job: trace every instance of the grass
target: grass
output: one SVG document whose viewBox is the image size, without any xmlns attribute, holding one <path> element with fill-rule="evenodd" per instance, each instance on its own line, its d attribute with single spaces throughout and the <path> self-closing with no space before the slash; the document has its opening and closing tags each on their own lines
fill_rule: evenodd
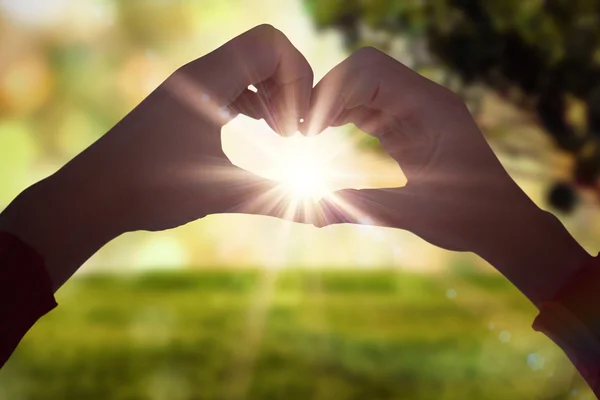
<svg viewBox="0 0 600 400">
<path fill-rule="evenodd" d="M 428 276 L 395 271 L 337 271 L 291 270 L 276 274 L 266 271 L 217 271 L 154 273 L 125 277 L 91 275 L 70 282 L 57 296 L 60 306 L 36 324 L 0 373 L 0 400 L 85 399 L 142 400 L 249 399 L 594 399 L 557 347 L 530 327 L 536 310 L 502 277 L 452 274 Z"/>
</svg>

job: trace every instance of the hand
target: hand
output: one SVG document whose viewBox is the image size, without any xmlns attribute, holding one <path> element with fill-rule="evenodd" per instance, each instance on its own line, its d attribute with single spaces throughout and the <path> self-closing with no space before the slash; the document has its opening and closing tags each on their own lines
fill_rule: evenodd
<svg viewBox="0 0 600 400">
<path fill-rule="evenodd" d="M 265 115 L 273 128 L 283 134 L 297 132 L 299 118 L 306 116 L 313 82 L 313 73 L 307 61 L 281 32 L 264 24 L 249 31 L 209 54 L 182 67 L 170 77 L 112 130 L 62 170 L 62 179 L 69 182 L 93 182 L 105 196 L 108 212 L 118 217 L 122 231 L 170 229 L 210 214 L 247 211 L 247 205 L 255 203 L 258 198 L 276 185 L 234 166 L 222 150 L 221 129 L 239 110 L 252 116 Z M 251 83 L 263 89 L 257 94 L 247 89 Z M 264 104 L 270 104 L 273 108 L 267 114 L 261 110 Z M 260 97 L 268 96 L 268 102 Z"/>
<path fill-rule="evenodd" d="M 387 55 L 373 48 L 363 48 L 330 71 L 318 84 L 314 91 L 311 111 L 307 125 L 312 133 L 320 132 L 328 126 L 339 126 L 351 122 L 365 132 L 378 138 L 384 150 L 399 163 L 408 181 L 406 187 L 381 190 L 344 190 L 336 193 L 336 200 L 357 209 L 355 213 L 340 204 L 345 222 L 359 222 L 367 217 L 376 225 L 405 229 L 416 233 L 433 244 L 452 250 L 469 250 L 472 246 L 472 240 L 486 224 L 495 224 L 498 213 L 498 206 L 511 204 L 505 210 L 510 213 L 520 209 L 532 209 L 533 205 L 504 170 L 478 129 L 461 99 L 445 88 L 419 75 Z M 468 223 L 475 217 L 480 224 Z"/>
<path fill-rule="evenodd" d="M 384 150 L 399 163 L 408 181 L 406 187 L 400 188 L 338 191 L 321 205 L 328 210 L 328 223 L 366 223 L 408 230 L 433 244 L 450 250 L 475 252 L 494 265 L 536 303 L 552 295 L 559 286 L 588 256 L 554 217 L 538 208 L 508 175 L 490 148 L 461 99 L 449 90 L 421 76 L 387 55 L 373 48 L 363 48 L 334 68 L 318 83 L 313 92 L 310 111 L 306 126 L 307 133 L 317 134 L 327 127 L 352 123 L 365 132 L 378 138 Z M 549 279 L 540 284 L 538 277 L 543 274 Z"/>
<path fill-rule="evenodd" d="M 240 111 L 256 118 L 264 116 L 271 127 L 282 134 L 297 132 L 299 119 L 306 116 L 313 83 L 313 73 L 307 61 L 281 32 L 265 24 L 242 34 L 211 53 L 180 68 L 110 131 L 51 177 L 26 190 L 0 217 L 0 229 L 14 233 L 44 256 L 55 286 L 59 287 L 82 263 L 107 242 L 123 233 L 138 230 L 154 231 L 172 228 L 214 213 L 248 212 L 267 215 L 278 215 L 275 205 L 268 208 L 261 199 L 279 186 L 234 166 L 222 151 L 221 127 Z M 246 89 L 251 83 L 259 88 L 258 94 Z"/>
</svg>

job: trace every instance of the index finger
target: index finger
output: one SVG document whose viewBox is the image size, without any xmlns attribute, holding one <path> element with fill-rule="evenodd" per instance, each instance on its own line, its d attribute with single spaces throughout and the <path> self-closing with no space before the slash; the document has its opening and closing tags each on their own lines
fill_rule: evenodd
<svg viewBox="0 0 600 400">
<path fill-rule="evenodd" d="M 319 133 L 331 125 L 344 113 L 349 110 L 366 108 L 370 111 L 392 113 L 399 117 L 410 115 L 414 109 L 422 104 L 429 86 L 433 83 L 388 55 L 372 47 L 364 47 L 354 53 L 327 73 L 313 90 L 307 123 L 305 129 L 313 133 Z M 349 122 L 354 122 L 351 117 Z"/>
<path fill-rule="evenodd" d="M 256 85 L 269 79 L 277 83 L 280 89 L 274 102 L 272 109 L 285 113 L 277 117 L 286 120 L 290 130 L 297 131 L 299 119 L 307 117 L 313 83 L 313 71 L 305 57 L 299 52 L 282 32 L 269 25 L 260 25 L 238 36 L 212 52 L 182 68 L 198 82 L 202 82 L 203 91 L 217 102 L 220 107 L 228 106 L 247 90 L 249 85 Z"/>
</svg>

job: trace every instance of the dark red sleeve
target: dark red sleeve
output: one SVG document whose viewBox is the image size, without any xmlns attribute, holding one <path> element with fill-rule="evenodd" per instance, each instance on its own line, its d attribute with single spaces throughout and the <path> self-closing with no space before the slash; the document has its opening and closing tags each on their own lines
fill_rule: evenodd
<svg viewBox="0 0 600 400">
<path fill-rule="evenodd" d="M 552 301 L 544 303 L 540 306 L 540 313 L 534 322 L 533 328 L 545 334 L 561 348 L 572 362 L 600 400 L 600 258 L 596 257 L 590 260 L 559 292 Z"/>
<path fill-rule="evenodd" d="M 42 257 L 30 247 L 14 236 L 4 232 L 0 232 L 0 368 L 4 365 L 24 336 L 38 319 L 57 306 L 53 293 L 51 281 L 45 269 Z"/>
</svg>

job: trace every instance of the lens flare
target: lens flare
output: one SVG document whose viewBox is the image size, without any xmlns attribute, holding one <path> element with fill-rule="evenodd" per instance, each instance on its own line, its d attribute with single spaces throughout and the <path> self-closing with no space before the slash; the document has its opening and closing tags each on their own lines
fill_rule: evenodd
<svg viewBox="0 0 600 400">
<path fill-rule="evenodd" d="M 313 200 L 317 201 L 331 193 L 330 185 L 334 171 L 332 167 L 328 162 L 328 158 L 315 145 L 315 141 L 301 135 L 297 134 L 287 140 L 289 141 L 276 158 L 271 173 L 274 179 L 282 184 L 282 188 L 292 195 L 292 197 L 298 200 Z"/>
<path fill-rule="evenodd" d="M 318 199 L 323 197 L 327 194 L 325 182 L 323 178 L 322 169 L 317 166 L 312 165 L 310 166 L 303 165 L 302 163 L 289 163 L 292 165 L 286 165 L 282 167 L 282 182 L 287 189 L 292 192 L 295 197 L 302 198 L 311 198 Z"/>
</svg>

